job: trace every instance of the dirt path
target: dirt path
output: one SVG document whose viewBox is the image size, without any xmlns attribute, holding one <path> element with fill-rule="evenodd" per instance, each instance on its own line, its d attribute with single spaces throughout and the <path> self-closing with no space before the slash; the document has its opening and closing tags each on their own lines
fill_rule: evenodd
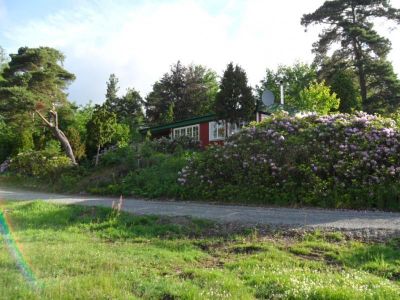
<svg viewBox="0 0 400 300">
<path fill-rule="evenodd" d="M 245 224 L 261 224 L 284 225 L 292 227 L 307 227 L 330 228 L 353 229 L 375 229 L 400 230 L 400 213 L 365 211 L 337 210 L 309 209 L 274 208 L 262 207 L 252 207 L 228 205 L 218 205 L 193 202 L 155 201 L 129 198 L 124 201 L 123 210 L 137 214 L 151 214 L 173 216 L 189 216 L 223 222 L 235 222 Z M 34 192 L 22 190 L 0 187 L 0 200 L 42 200 L 66 204 L 75 204 L 93 206 L 102 206 L 111 207 L 112 201 L 117 199 L 110 197 L 82 196 L 75 196 Z"/>
</svg>

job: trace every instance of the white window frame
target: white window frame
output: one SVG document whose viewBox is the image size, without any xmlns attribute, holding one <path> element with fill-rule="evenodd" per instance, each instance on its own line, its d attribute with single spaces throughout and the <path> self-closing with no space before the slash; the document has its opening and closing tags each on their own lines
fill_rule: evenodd
<svg viewBox="0 0 400 300">
<path fill-rule="evenodd" d="M 187 136 L 194 139 L 198 141 L 200 140 L 200 128 L 199 124 L 195 124 L 197 125 L 193 125 L 182 127 L 174 128 L 172 132 L 172 138 L 174 139 L 178 137 L 185 136 Z M 196 128 L 197 128 L 197 136 L 194 135 L 195 130 L 193 129 Z M 189 134 L 189 127 L 191 130 L 190 129 L 191 134 L 189 136 L 188 132 Z M 182 136 L 182 132 L 184 131 L 184 133 Z"/>
<path fill-rule="evenodd" d="M 212 121 L 210 122 L 209 123 L 209 140 L 212 141 L 218 141 L 225 140 L 226 131 L 225 122 L 223 121 Z M 219 130 L 218 130 L 220 127 L 224 127 L 224 134 L 223 136 L 219 136 Z M 215 123 L 217 125 L 217 135 L 215 138 L 214 133 L 214 127 Z"/>
<path fill-rule="evenodd" d="M 245 122 L 240 122 L 239 126 L 236 125 L 238 124 L 227 123 L 227 126 L 225 121 L 212 121 L 210 122 L 209 123 L 209 140 L 212 141 L 220 141 L 225 140 L 226 136 L 226 129 L 227 131 L 227 135 L 228 137 L 240 131 L 246 124 Z M 224 136 L 219 136 L 218 133 L 218 128 L 223 126 L 224 128 Z M 217 124 L 217 137 L 214 136 L 214 125 Z M 232 127 L 234 128 L 232 131 Z"/>
</svg>

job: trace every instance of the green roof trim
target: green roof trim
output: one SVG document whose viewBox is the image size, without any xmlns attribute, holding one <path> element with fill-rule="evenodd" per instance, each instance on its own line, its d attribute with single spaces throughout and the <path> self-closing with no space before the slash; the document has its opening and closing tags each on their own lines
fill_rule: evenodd
<svg viewBox="0 0 400 300">
<path fill-rule="evenodd" d="M 141 133 L 145 133 L 149 131 L 152 133 L 156 133 L 169 129 L 178 128 L 197 124 L 202 123 L 208 122 L 216 120 L 216 114 L 209 114 L 202 116 L 183 120 L 172 123 L 161 125 L 150 127 L 143 128 L 139 130 Z"/>
</svg>

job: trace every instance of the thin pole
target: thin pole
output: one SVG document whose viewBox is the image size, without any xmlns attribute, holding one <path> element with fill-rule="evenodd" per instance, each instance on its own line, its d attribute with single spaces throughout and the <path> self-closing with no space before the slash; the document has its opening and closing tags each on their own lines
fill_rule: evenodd
<svg viewBox="0 0 400 300">
<path fill-rule="evenodd" d="M 283 105 L 284 105 L 284 87 L 282 79 L 280 82 L 280 104 Z"/>
</svg>

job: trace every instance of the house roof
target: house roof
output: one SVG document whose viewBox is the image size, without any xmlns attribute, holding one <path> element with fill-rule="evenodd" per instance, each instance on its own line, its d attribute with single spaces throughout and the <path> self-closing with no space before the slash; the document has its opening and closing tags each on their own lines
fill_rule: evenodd
<svg viewBox="0 0 400 300">
<path fill-rule="evenodd" d="M 139 130 L 142 133 L 149 131 L 152 133 L 157 133 L 165 130 L 170 129 L 188 126 L 212 121 L 216 120 L 216 114 L 207 114 L 209 115 L 205 115 L 188 119 L 183 120 L 167 124 L 159 125 L 150 127 L 146 127 Z"/>
<path fill-rule="evenodd" d="M 141 128 L 139 131 L 143 134 L 149 131 L 152 133 L 157 133 L 170 129 L 178 128 L 203 123 L 217 120 L 217 115 L 215 114 L 208 114 L 201 116 L 192 118 L 179 121 L 171 123 L 154 126 Z M 265 114 L 270 114 L 269 112 L 261 111 L 261 110 L 257 112 L 259 112 Z"/>
</svg>

